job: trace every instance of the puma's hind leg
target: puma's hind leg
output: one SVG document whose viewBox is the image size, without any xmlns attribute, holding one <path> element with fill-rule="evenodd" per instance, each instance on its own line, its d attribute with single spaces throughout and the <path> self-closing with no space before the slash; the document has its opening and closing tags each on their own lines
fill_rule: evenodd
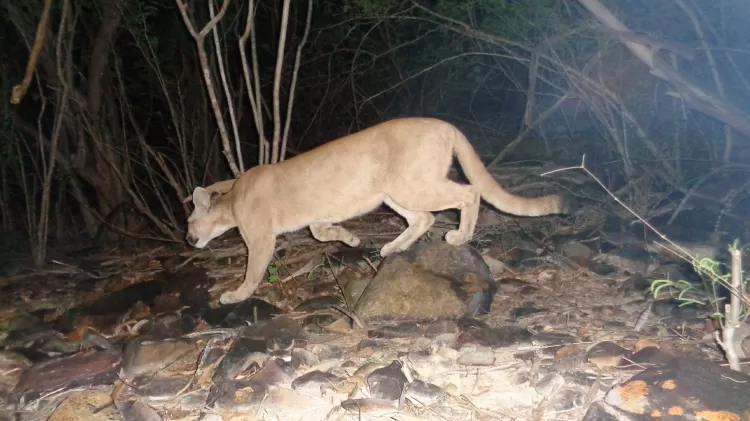
<svg viewBox="0 0 750 421">
<path fill-rule="evenodd" d="M 471 185 L 463 185 L 446 179 L 427 184 L 423 183 L 404 186 L 407 188 L 400 188 L 400 194 L 393 196 L 393 200 L 410 211 L 415 212 L 434 212 L 449 209 L 458 209 L 460 213 L 459 229 L 449 231 L 445 236 L 446 242 L 452 245 L 461 245 L 469 241 L 473 236 L 478 217 L 480 201 L 480 195 Z"/>
<path fill-rule="evenodd" d="M 340 226 L 327 223 L 321 224 L 311 224 L 309 227 L 313 237 L 319 241 L 324 242 L 340 241 L 351 247 L 357 247 L 360 243 L 360 239 L 353 234 L 351 232 Z"/>
<path fill-rule="evenodd" d="M 394 252 L 406 250 L 412 244 L 416 241 L 434 224 L 435 218 L 433 214 L 429 212 L 419 211 L 414 211 L 401 206 L 389 197 L 384 200 L 385 204 L 407 220 L 408 227 L 397 238 L 386 244 L 381 249 L 381 257 L 384 257 Z"/>
</svg>

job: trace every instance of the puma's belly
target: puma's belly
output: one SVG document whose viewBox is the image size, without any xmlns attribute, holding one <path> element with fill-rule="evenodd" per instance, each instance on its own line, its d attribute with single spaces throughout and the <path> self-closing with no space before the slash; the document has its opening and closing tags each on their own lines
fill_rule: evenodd
<svg viewBox="0 0 750 421">
<path fill-rule="evenodd" d="M 335 185 L 322 189 L 311 189 L 307 191 L 297 191 L 289 195 L 279 195 L 275 201 L 275 212 L 277 229 L 283 232 L 295 231 L 315 223 L 337 223 L 363 215 L 375 209 L 382 204 L 385 197 L 384 193 L 366 188 L 357 189 L 353 188 L 340 188 Z"/>
</svg>

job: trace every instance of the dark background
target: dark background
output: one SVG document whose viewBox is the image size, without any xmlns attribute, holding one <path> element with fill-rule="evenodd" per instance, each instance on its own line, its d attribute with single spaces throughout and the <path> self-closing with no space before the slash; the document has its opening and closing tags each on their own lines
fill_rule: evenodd
<svg viewBox="0 0 750 421">
<path fill-rule="evenodd" d="M 612 32 L 580 2 L 569 0 L 495 0 L 457 1 L 313 0 L 310 27 L 299 59 L 286 157 L 391 118 L 426 115 L 450 121 L 466 133 L 487 161 L 549 163 L 557 167 L 579 165 L 585 153 L 587 167 L 624 201 L 646 218 L 667 215 L 692 207 L 709 209 L 716 217 L 702 222 L 714 228 L 718 215 L 742 223 L 743 199 L 747 196 L 748 112 L 750 105 L 750 37 L 747 30 L 750 8 L 744 0 L 610 0 L 597 2 L 641 38 L 627 38 Z M 27 94 L 19 105 L 9 103 L 12 87 L 22 81 L 45 2 L 1 0 L 0 92 L 4 93 L 0 146 L 0 252 L 32 253 L 41 264 L 47 247 L 112 242 L 124 236 L 144 240 L 182 242 L 189 207 L 180 201 L 196 187 L 235 177 L 227 163 L 196 45 L 174 0 L 54 0 L 43 45 Z M 238 41 L 247 24 L 248 1 L 232 0 L 217 27 L 218 51 L 211 31 L 203 41 L 208 68 L 233 154 L 237 155 L 230 108 L 234 110 L 244 169 L 258 164 L 259 132 L 248 98 Z M 254 20 L 265 138 L 273 141 L 273 90 L 283 1 L 258 0 Z M 291 1 L 279 88 L 283 134 L 297 50 L 306 32 L 307 0 Z M 679 76 L 660 74 L 625 46 L 623 40 L 657 45 L 656 56 Z M 210 19 L 208 0 L 187 1 L 187 15 L 199 32 Z M 530 130 L 525 129 L 556 104 L 554 111 Z"/>
</svg>

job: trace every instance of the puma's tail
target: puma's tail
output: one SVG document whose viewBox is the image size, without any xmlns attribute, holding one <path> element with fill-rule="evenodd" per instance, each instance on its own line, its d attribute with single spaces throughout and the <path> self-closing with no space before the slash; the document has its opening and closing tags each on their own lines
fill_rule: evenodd
<svg viewBox="0 0 750 421">
<path fill-rule="evenodd" d="M 564 214 L 571 213 L 575 205 L 573 199 L 567 195 L 551 195 L 533 198 L 517 196 L 503 189 L 493 178 L 468 140 L 458 129 L 454 128 L 456 133 L 453 143 L 454 152 L 468 179 L 486 201 L 496 208 L 504 212 L 520 216 L 539 216 L 559 213 Z"/>
</svg>

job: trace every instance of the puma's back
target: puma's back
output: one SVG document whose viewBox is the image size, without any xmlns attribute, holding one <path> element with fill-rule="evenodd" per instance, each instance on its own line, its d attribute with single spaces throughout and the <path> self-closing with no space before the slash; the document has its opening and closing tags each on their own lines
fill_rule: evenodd
<svg viewBox="0 0 750 421">
<path fill-rule="evenodd" d="M 304 227 L 314 222 L 339 222 L 369 212 L 383 203 L 386 198 L 397 199 L 411 209 L 422 211 L 437 211 L 455 207 L 455 199 L 450 199 L 454 183 L 446 179 L 455 155 L 471 183 L 488 202 L 501 211 L 521 216 L 535 216 L 566 212 L 568 205 L 564 197 L 555 195 L 536 198 L 528 198 L 512 195 L 497 185 L 463 134 L 451 124 L 437 119 L 425 118 L 402 118 L 388 121 L 336 140 L 277 164 L 255 167 L 239 178 L 232 190 L 247 198 L 238 199 L 238 213 L 261 206 L 275 215 L 275 221 L 283 232 Z"/>
</svg>

